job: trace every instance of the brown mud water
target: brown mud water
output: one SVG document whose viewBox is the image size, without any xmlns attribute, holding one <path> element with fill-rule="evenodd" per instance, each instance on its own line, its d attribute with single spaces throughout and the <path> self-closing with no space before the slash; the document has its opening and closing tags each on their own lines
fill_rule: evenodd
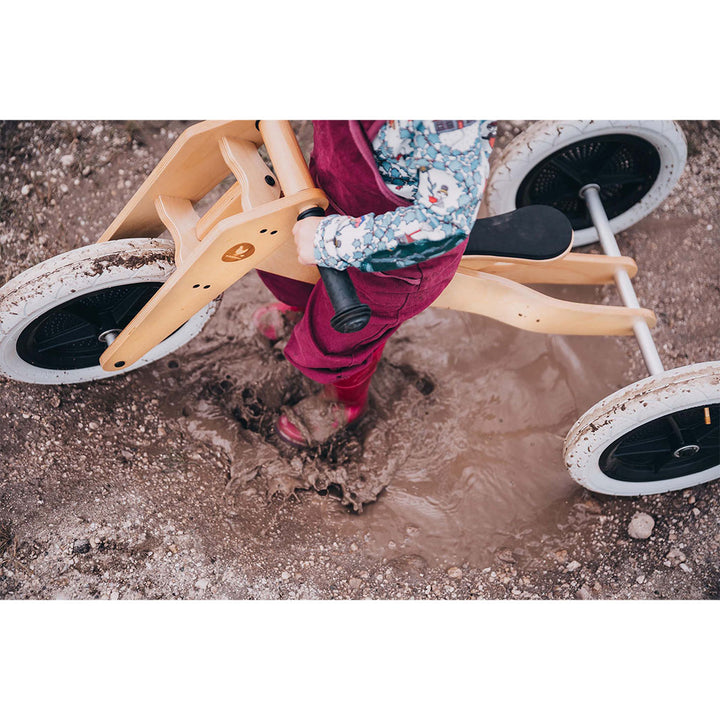
<svg viewBox="0 0 720 720">
<path fill-rule="evenodd" d="M 230 475 L 226 497 L 239 515 L 245 491 L 286 498 L 308 488 L 329 496 L 326 503 L 313 503 L 313 523 L 343 537 L 363 535 L 366 549 L 376 556 L 411 555 L 428 564 L 488 563 L 511 527 L 530 522 L 552 503 L 580 491 L 567 475 L 562 459 L 562 442 L 569 427 L 588 406 L 621 386 L 626 358 L 615 338 L 567 338 L 526 333 L 480 317 L 431 309 L 409 322 L 390 341 L 371 385 L 370 410 L 361 422 L 321 448 L 299 451 L 284 445 L 272 429 L 282 407 L 313 391 L 314 386 L 281 357 L 282 342 L 272 343 L 255 332 L 239 316 L 249 317 L 255 308 L 251 298 L 265 295 L 256 278 L 250 278 L 227 293 L 219 310 L 203 332 L 211 350 L 193 353 L 183 361 L 177 401 L 168 396 L 166 412 L 176 414 L 183 399 L 186 429 L 194 438 L 214 445 L 229 459 Z M 189 410 L 183 386 L 202 389 L 193 408 Z M 332 497 L 355 512 L 334 513 Z"/>
</svg>

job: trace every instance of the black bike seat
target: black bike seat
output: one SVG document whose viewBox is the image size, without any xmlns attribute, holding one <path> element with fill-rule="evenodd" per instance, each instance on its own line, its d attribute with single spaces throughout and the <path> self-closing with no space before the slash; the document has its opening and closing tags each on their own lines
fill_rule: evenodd
<svg viewBox="0 0 720 720">
<path fill-rule="evenodd" d="M 573 239 L 573 230 L 570 222 L 562 212 L 550 206 L 531 205 L 504 214 L 476 220 L 463 255 L 503 257 L 528 260 L 549 260 L 562 256 L 570 249 Z"/>
</svg>

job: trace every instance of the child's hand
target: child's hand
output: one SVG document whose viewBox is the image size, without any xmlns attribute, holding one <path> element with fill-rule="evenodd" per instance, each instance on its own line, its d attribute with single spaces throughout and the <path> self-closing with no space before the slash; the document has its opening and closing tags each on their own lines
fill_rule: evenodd
<svg viewBox="0 0 720 720">
<path fill-rule="evenodd" d="M 323 218 L 313 217 L 309 217 L 295 223 L 292 231 L 297 250 L 298 259 L 301 264 L 308 265 L 312 265 L 316 264 L 314 249 L 314 239 L 317 228 Z"/>
</svg>

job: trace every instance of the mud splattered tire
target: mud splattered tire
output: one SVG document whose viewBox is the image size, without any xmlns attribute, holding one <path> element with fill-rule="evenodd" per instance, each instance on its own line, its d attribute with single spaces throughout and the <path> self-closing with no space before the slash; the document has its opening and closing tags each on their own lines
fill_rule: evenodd
<svg viewBox="0 0 720 720">
<path fill-rule="evenodd" d="M 574 231 L 574 246 L 583 246 L 597 241 L 598 237 L 584 202 L 578 195 L 579 188 L 590 183 L 600 184 L 600 193 L 612 230 L 616 233 L 628 228 L 653 211 L 670 193 L 682 174 L 687 154 L 687 146 L 681 128 L 673 121 L 553 121 L 536 122 L 510 142 L 496 162 L 485 193 L 489 215 L 499 215 L 530 204 L 545 204 L 561 209 L 571 221 Z"/>
<path fill-rule="evenodd" d="M 720 362 L 715 361 L 681 367 L 641 380 L 614 393 L 588 410 L 575 424 L 566 437 L 564 448 L 565 461 L 572 478 L 590 490 L 605 494 L 627 496 L 653 494 L 688 488 L 720 478 Z"/>
<path fill-rule="evenodd" d="M 174 333 L 131 366 L 115 372 L 106 372 L 99 364 L 99 356 L 107 346 L 98 336 L 105 330 L 122 329 L 174 270 L 174 246 L 171 240 L 151 239 L 122 239 L 79 248 L 49 259 L 23 272 L 0 289 L 0 374 L 18 381 L 41 384 L 71 384 L 112 377 L 154 361 L 176 350 L 198 334 L 218 305 L 219 299 L 205 307 Z"/>
</svg>

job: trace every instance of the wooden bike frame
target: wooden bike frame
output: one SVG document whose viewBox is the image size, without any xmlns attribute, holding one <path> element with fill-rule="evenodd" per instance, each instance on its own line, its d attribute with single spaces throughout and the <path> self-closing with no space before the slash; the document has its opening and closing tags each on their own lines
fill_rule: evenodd
<svg viewBox="0 0 720 720">
<path fill-rule="evenodd" d="M 319 280 L 318 268 L 299 264 L 291 231 L 299 213 L 313 206 L 328 207 L 326 194 L 315 188 L 289 121 L 205 121 L 187 128 L 97 242 L 134 237 L 156 237 L 168 230 L 175 243 L 175 271 L 104 352 L 99 363 L 108 372 L 133 364 L 253 268 L 315 284 Z M 477 313 L 532 332 L 578 335 L 632 335 L 634 322 L 641 318 L 652 328 L 657 321 L 651 310 L 560 301 L 530 288 L 526 284 L 602 284 L 613 282 L 615 271 L 623 268 L 631 278 L 638 270 L 632 258 L 571 253 L 546 262 L 482 256 L 464 256 L 455 277 L 432 306 Z M 234 183 L 201 218 L 193 206 L 232 174 Z M 269 169 L 257 151 L 263 144 L 274 170 Z"/>
</svg>

